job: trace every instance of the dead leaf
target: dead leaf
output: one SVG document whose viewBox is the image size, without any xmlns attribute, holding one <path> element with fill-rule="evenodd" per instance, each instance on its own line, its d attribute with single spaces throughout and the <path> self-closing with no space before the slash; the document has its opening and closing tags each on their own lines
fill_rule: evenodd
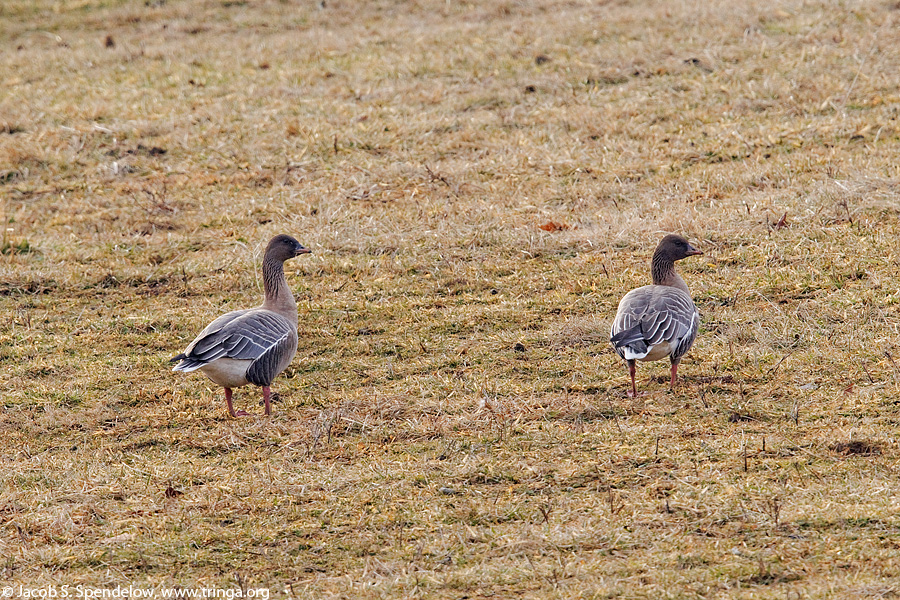
<svg viewBox="0 0 900 600">
<path fill-rule="evenodd" d="M 566 230 L 570 228 L 568 224 L 556 222 L 552 220 L 538 226 L 542 230 L 549 232 L 556 232 Z"/>
<path fill-rule="evenodd" d="M 782 216 L 777 222 L 773 224 L 773 229 L 778 229 L 787 227 L 788 223 L 786 218 L 787 216 L 787 212 L 785 212 Z"/>
</svg>

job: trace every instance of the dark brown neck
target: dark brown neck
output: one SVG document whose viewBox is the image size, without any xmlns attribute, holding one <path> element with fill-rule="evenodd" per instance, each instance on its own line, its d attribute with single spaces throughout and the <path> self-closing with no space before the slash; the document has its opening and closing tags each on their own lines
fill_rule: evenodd
<svg viewBox="0 0 900 600">
<path fill-rule="evenodd" d="M 297 306 L 292 293 L 288 285 L 284 272 L 283 261 L 267 257 L 263 261 L 262 270 L 265 299 L 262 307 L 277 313 L 293 321 L 297 321 Z"/>
<path fill-rule="evenodd" d="M 674 261 L 666 254 L 656 252 L 651 260 L 651 272 L 654 285 L 660 285 L 674 287 L 682 290 L 689 294 L 690 293 L 684 281 L 676 271 Z"/>
</svg>

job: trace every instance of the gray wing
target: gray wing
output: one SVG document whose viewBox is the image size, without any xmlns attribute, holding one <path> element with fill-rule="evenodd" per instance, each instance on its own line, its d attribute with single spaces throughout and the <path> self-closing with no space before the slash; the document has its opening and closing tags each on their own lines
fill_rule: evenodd
<svg viewBox="0 0 900 600">
<path fill-rule="evenodd" d="M 298 341 L 296 330 L 292 329 L 277 340 L 264 351 L 251 365 L 247 372 L 246 377 L 250 383 L 260 386 L 268 386 L 290 363 L 296 353 Z"/>
<path fill-rule="evenodd" d="M 663 342 L 669 342 L 673 347 L 670 355 L 672 362 L 677 362 L 690 348 L 696 337 L 699 321 L 699 314 L 690 296 L 682 291 L 672 287 L 652 285 L 632 290 L 621 301 L 614 321 L 611 328 L 611 340 L 617 353 L 624 358 L 625 348 L 631 348 L 633 352 L 644 353 L 648 348 Z"/>
<path fill-rule="evenodd" d="M 252 309 L 225 314 L 213 321 L 188 347 L 185 352 L 171 359 L 182 361 L 173 370 L 192 371 L 220 358 L 242 359 L 254 361 L 248 369 L 247 378 L 249 382 L 259 385 L 267 385 L 286 367 L 296 350 L 297 332 L 293 325 L 285 318 L 269 310 Z"/>
</svg>

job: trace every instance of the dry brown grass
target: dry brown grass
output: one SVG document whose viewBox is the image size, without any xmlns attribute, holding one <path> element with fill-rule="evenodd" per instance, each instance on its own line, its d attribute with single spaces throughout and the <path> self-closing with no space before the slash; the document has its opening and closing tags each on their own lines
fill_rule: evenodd
<svg viewBox="0 0 900 600">
<path fill-rule="evenodd" d="M 5 228 L 0 257 L 0 429 L 4 443 L 0 489 L 0 580 L 27 584 L 270 587 L 273 594 L 301 597 L 578 598 L 885 598 L 900 595 L 900 521 L 897 517 L 900 228 L 898 9 L 893 1 L 669 2 L 356 2 L 43 0 L 0 4 L 0 190 Z M 212 316 L 257 302 L 259 248 L 276 232 L 290 232 L 315 251 L 288 268 L 301 312 L 299 357 L 275 386 L 281 397 L 272 418 L 226 419 L 221 393 L 201 377 L 173 374 L 167 362 Z M 605 342 L 607 322 L 623 292 L 646 282 L 648 257 L 663 231 L 681 231 L 707 252 L 681 265 L 705 321 L 676 391 L 667 390 L 665 365 L 641 365 L 639 385 L 650 394 L 628 400 L 626 372 Z M 258 412 L 256 391 L 240 390 L 235 404 Z"/>
</svg>

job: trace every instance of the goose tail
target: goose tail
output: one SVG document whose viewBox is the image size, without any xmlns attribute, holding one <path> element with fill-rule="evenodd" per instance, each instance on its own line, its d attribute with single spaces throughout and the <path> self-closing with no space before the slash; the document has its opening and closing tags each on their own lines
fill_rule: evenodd
<svg viewBox="0 0 900 600">
<path fill-rule="evenodd" d="M 617 333 L 609 339 L 618 353 L 627 360 L 637 360 L 646 357 L 649 353 L 650 349 L 645 338 L 642 323 L 638 322 L 635 326 Z"/>
</svg>

